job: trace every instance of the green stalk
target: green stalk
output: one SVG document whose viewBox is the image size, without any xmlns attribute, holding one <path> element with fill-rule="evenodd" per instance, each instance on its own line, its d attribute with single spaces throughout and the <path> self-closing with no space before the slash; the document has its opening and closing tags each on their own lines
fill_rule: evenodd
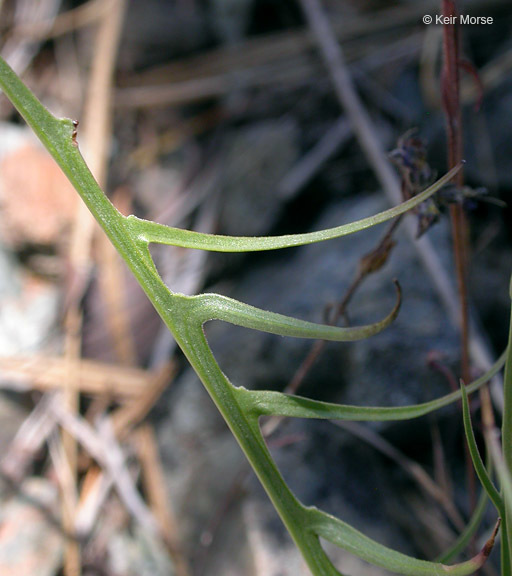
<svg viewBox="0 0 512 576">
<path fill-rule="evenodd" d="M 191 322 L 190 306 L 179 307 L 171 305 L 176 300 L 170 299 L 168 289 L 159 278 L 155 277 L 154 265 L 148 260 L 149 254 L 140 243 L 134 241 L 125 226 L 125 219 L 103 193 L 89 170 L 82 167 L 83 161 L 73 138 L 75 126 L 71 120 L 57 120 L 43 107 L 20 81 L 8 65 L 0 57 L 0 76 L 3 90 L 38 136 L 63 170 L 111 241 L 130 268 L 149 298 L 187 356 L 253 467 L 282 519 L 313 573 L 325 576 L 340 576 L 320 547 L 317 535 L 301 529 L 303 522 L 303 509 L 284 482 L 271 457 L 260 433 L 256 433 L 241 410 L 233 394 L 232 388 L 214 360 L 201 328 Z M 184 296 L 174 295 L 182 303 L 192 301 Z M 76 165 L 81 166 L 80 170 L 73 169 Z"/>
<path fill-rule="evenodd" d="M 507 355 L 505 366 L 504 381 L 504 402 L 502 428 L 502 446 L 503 460 L 508 478 L 512 475 L 512 309 L 510 322 Z M 512 556 L 512 502 L 505 506 L 506 512 L 506 533 L 507 539 L 503 538 L 502 547 L 502 554 L 503 560 L 510 564 L 510 559 Z M 512 276 L 509 288 L 509 294 L 512 301 Z M 505 491 L 502 496 L 507 499 L 507 494 Z"/>
<path fill-rule="evenodd" d="M 369 336 L 386 327 L 397 315 L 399 303 L 385 319 L 370 326 L 347 329 L 318 325 L 263 311 L 218 295 L 205 294 L 191 297 L 171 292 L 160 278 L 149 252 L 149 243 L 153 241 L 206 249 L 251 249 L 251 243 L 257 249 L 270 249 L 329 239 L 347 234 L 346 226 L 309 235 L 254 239 L 205 236 L 169 228 L 122 216 L 104 195 L 79 153 L 74 123 L 69 120 L 57 120 L 47 111 L 24 85 L 5 62 L 0 57 L 0 85 L 58 163 L 129 267 L 196 372 L 237 440 L 312 572 L 316 576 L 341 576 L 320 546 L 320 536 L 370 562 L 397 573 L 413 576 L 443 575 L 466 576 L 478 569 L 485 561 L 492 547 L 493 538 L 474 559 L 452 566 L 418 560 L 389 549 L 371 540 L 344 522 L 316 509 L 303 506 L 292 493 L 281 476 L 268 450 L 259 428 L 258 419 L 260 415 L 254 404 L 248 405 L 243 391 L 234 387 L 221 371 L 204 336 L 203 323 L 213 319 L 219 319 L 243 326 L 282 335 L 339 340 L 353 340 Z M 388 220 L 420 202 L 424 195 L 432 194 L 441 186 L 439 182 L 421 196 L 375 217 L 372 223 Z M 350 231 L 354 232 L 370 225 L 367 220 L 351 225 Z M 308 417 L 307 409 L 293 415 Z M 445 177 L 444 182 L 456 173 L 456 169 Z"/>
<path fill-rule="evenodd" d="M 195 343 L 193 348 L 185 347 L 185 354 L 206 388 L 244 452 L 285 525 L 301 552 L 312 573 L 324 576 L 339 576 L 339 574 L 321 548 L 317 536 L 306 528 L 305 510 L 289 489 L 277 468 L 268 450 L 260 431 L 257 419 L 249 417 L 243 412 L 236 398 L 236 391 L 219 368 L 212 354 L 201 329 L 191 334 L 185 325 L 178 330 L 178 336 L 194 337 Z"/>
</svg>

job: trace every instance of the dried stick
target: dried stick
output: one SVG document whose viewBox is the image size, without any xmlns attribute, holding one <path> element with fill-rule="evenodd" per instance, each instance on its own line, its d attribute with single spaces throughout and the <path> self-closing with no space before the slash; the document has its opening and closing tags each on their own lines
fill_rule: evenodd
<svg viewBox="0 0 512 576">
<path fill-rule="evenodd" d="M 143 418 L 144 418 L 175 374 L 176 366 L 175 362 L 168 362 L 152 373 L 143 372 L 146 381 L 136 398 L 131 398 L 124 404 L 112 412 L 111 419 L 117 440 L 123 440 Z M 90 533 L 113 484 L 112 478 L 94 465 L 90 465 L 84 478 L 80 499 L 75 520 L 75 529 L 78 535 L 84 536 Z"/>
<path fill-rule="evenodd" d="M 99 25 L 96 41 L 86 108 L 84 112 L 84 129 L 83 134 L 85 141 L 84 157 L 100 186 L 104 186 L 107 174 L 112 127 L 112 103 L 113 77 L 126 2 L 122 0 L 110 0 L 110 9 L 104 13 Z M 135 347 L 128 335 L 131 334 L 123 294 L 123 269 L 114 248 L 104 235 L 100 233 L 97 237 L 99 256 L 98 260 L 100 288 L 106 307 L 106 325 L 111 334 L 119 360 L 129 365 L 134 363 Z M 99 229 L 94 225 L 94 230 Z"/>
<path fill-rule="evenodd" d="M 58 8 L 58 3 L 52 2 L 39 2 L 35 3 L 28 0 L 19 0 L 14 7 L 15 29 L 19 26 L 23 27 L 40 26 L 40 29 L 43 34 L 47 33 L 55 19 Z M 18 37 L 15 35 L 5 34 L 5 30 L 2 30 L 3 41 L 2 50 L 3 56 L 16 71 L 20 75 L 24 73 L 39 50 L 41 42 Z M 3 3 L 0 1 L 0 9 Z M 1 16 L 5 16 L 4 11 Z"/>
<path fill-rule="evenodd" d="M 63 406 L 71 413 L 78 413 L 79 407 L 79 391 L 76 385 L 78 371 L 81 343 L 80 331 L 82 318 L 78 305 L 72 305 L 68 311 L 65 324 L 66 331 L 65 346 L 65 360 L 66 374 L 62 395 Z M 66 475 L 68 470 L 74 484 L 77 484 L 77 466 L 78 448 L 75 440 L 72 435 L 62 430 L 61 438 L 63 459 L 66 465 Z M 80 544 L 75 540 L 69 540 L 65 542 L 64 557 L 64 566 L 63 570 L 65 576 L 81 576 L 81 563 Z M 62 521 L 64 531 L 70 533 L 73 527 L 76 506 L 75 489 L 71 489 L 71 483 L 69 482 L 60 487 L 69 491 L 62 494 Z"/>
<path fill-rule="evenodd" d="M 69 461 L 63 449 L 64 445 L 60 440 L 59 434 L 52 432 L 49 436 L 47 441 L 49 450 L 50 458 L 52 462 L 60 488 L 63 500 L 63 510 L 72 511 L 74 516 L 78 501 L 78 497 L 76 483 L 76 476 L 70 466 Z"/>
<path fill-rule="evenodd" d="M 75 367 L 75 388 L 83 394 L 108 396 L 115 400 L 127 400 L 139 398 L 153 385 L 155 373 L 141 369 L 94 361 L 80 359 Z M 0 388 L 4 389 L 49 391 L 62 390 L 67 379 L 66 362 L 63 358 L 48 356 L 28 356 L 0 357 Z"/>
<path fill-rule="evenodd" d="M 114 483 L 110 475 L 105 473 L 97 466 L 94 465 L 89 467 L 83 481 L 80 497 L 75 516 L 75 522 L 74 529 L 78 537 L 87 537 L 91 532 Z"/>
<path fill-rule="evenodd" d="M 143 392 L 136 398 L 132 399 L 114 411 L 111 417 L 113 426 L 117 437 L 122 440 L 136 425 L 140 423 L 155 404 L 158 399 L 169 383 L 174 377 L 177 371 L 176 363 L 172 362 L 168 362 L 151 374 L 151 380 L 148 384 Z"/>
<path fill-rule="evenodd" d="M 93 61 L 84 121 L 86 146 L 95 152 L 88 157 L 89 164 L 100 184 L 105 180 L 109 135 L 111 131 L 110 98 L 112 77 L 125 6 L 125 0 L 110 0 L 107 10 L 103 15 L 97 35 L 95 56 Z M 81 342 L 80 334 L 81 316 L 79 298 L 75 298 L 68 309 L 65 321 L 66 335 L 66 354 L 69 364 L 67 386 L 64 390 L 64 404 L 71 414 L 78 414 L 79 392 L 75 387 L 77 368 L 77 360 L 80 356 Z M 79 296 L 85 284 L 84 279 L 90 264 L 90 248 L 95 227 L 94 220 L 83 203 L 79 203 L 77 218 L 71 245 L 70 260 L 79 278 L 79 289 L 75 296 Z M 76 542 L 69 542 L 66 546 L 64 558 L 64 576 L 78 576 L 81 572 L 80 547 Z M 76 483 L 77 469 L 77 445 L 72 435 L 63 432 L 63 448 Z M 64 528 L 69 531 L 73 530 L 75 511 L 66 506 L 63 512 Z"/>
<path fill-rule="evenodd" d="M 20 38 L 31 41 L 40 41 L 58 37 L 66 34 L 78 29 L 94 24 L 103 17 L 104 13 L 109 11 L 109 4 L 103 0 L 89 0 L 83 4 L 60 14 L 52 19 L 45 19 L 31 23 L 23 23 L 14 27 L 13 34 L 16 38 Z"/>
<path fill-rule="evenodd" d="M 294 197 L 313 177 L 320 168 L 342 145 L 348 141 L 352 134 L 351 128 L 346 120 L 342 118 L 335 123 L 310 151 L 303 156 L 292 168 L 281 181 L 278 186 L 278 194 L 282 199 L 287 200 Z"/>
<path fill-rule="evenodd" d="M 165 486 L 164 475 L 158 451 L 157 443 L 153 429 L 148 425 L 143 425 L 134 432 L 137 453 L 142 467 L 142 479 L 150 506 L 161 528 L 163 536 L 174 561 L 176 576 L 189 576 L 191 572 L 187 560 L 183 551 L 176 519 L 167 499 L 167 494 Z"/>
<path fill-rule="evenodd" d="M 103 464 L 110 475 L 114 480 L 116 487 L 128 510 L 149 533 L 152 536 L 156 536 L 160 531 L 158 523 L 155 517 L 147 506 L 137 489 L 126 464 L 124 454 L 115 436 L 113 427 L 109 418 L 104 417 L 99 420 L 97 425 L 100 440 L 104 443 Z"/>
<path fill-rule="evenodd" d="M 126 507 L 142 526 L 152 534 L 158 534 L 158 525 L 154 517 L 145 504 L 137 490 L 125 463 L 124 455 L 115 437 L 111 423 L 105 417 L 98 422 L 98 432 L 82 418 L 70 413 L 61 407 L 57 405 L 53 407 L 53 412 L 60 425 L 78 440 L 95 460 L 102 465 L 111 478 L 117 489 L 119 495 Z"/>
<path fill-rule="evenodd" d="M 2 474 L 15 484 L 20 484 L 24 477 L 29 466 L 35 455 L 41 448 L 48 437 L 55 428 L 56 424 L 55 420 L 52 414 L 52 405 L 61 401 L 57 394 L 46 394 L 41 399 L 17 431 L 16 435 L 11 443 L 7 452 L 0 462 L 0 470 Z"/>
</svg>

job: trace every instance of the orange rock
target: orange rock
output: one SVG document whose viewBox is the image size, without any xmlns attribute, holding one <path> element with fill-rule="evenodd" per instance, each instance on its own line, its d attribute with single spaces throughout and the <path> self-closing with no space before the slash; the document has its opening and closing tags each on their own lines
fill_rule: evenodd
<svg viewBox="0 0 512 576">
<path fill-rule="evenodd" d="M 71 185 L 55 162 L 46 151 L 36 144 L 27 143 L 6 154 L 0 162 L 0 215 L 1 221 L 0 232 L 4 243 L 14 249 L 29 244 L 50 246 L 57 244 L 64 230 L 68 228 L 73 218 L 78 197 Z"/>
</svg>

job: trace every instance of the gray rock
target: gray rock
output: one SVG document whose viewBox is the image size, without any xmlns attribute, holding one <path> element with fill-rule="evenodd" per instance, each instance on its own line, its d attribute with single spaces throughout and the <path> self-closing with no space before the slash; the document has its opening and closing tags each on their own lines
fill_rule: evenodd
<svg viewBox="0 0 512 576">
<path fill-rule="evenodd" d="M 49 520 L 44 511 L 33 503 L 37 503 L 45 509 L 55 510 L 58 502 L 58 489 L 46 480 L 32 478 L 24 481 L 21 487 L 20 493 L 15 495 L 8 502 L 2 502 L 0 517 L 0 523 L 2 527 L 0 539 L 0 573 L 4 576 L 31 576 L 36 573 L 41 576 L 54 576 L 60 567 L 63 550 L 64 539 L 58 528 Z"/>
<path fill-rule="evenodd" d="M 219 218 L 219 229 L 223 234 L 251 236 L 265 234 L 276 221 L 282 207 L 282 200 L 277 191 L 278 185 L 298 157 L 298 129 L 290 119 L 279 122 L 263 122 L 239 129 L 228 141 L 223 154 L 223 169 L 219 186 L 222 191 L 222 206 Z"/>
<path fill-rule="evenodd" d="M 158 424 L 157 429 L 161 456 L 171 501 L 179 523 L 181 541 L 190 543 L 191 547 L 197 547 L 196 555 L 201 555 L 201 541 L 207 545 L 213 537 L 211 531 L 216 515 L 229 498 L 229 491 L 234 484 L 244 462 L 244 458 L 237 444 L 207 394 L 192 371 L 188 370 L 173 387 L 169 397 L 169 410 Z"/>
<path fill-rule="evenodd" d="M 10 268 L 9 276 L 10 280 L 10 287 L 5 286 L 4 297 L 0 298 L 0 350 L 3 355 L 22 353 L 38 350 L 48 337 L 55 325 L 59 310 L 59 302 L 60 296 L 56 287 L 49 283 L 40 283 L 31 290 L 23 288 L 20 276 L 14 269 Z M 16 290 L 20 285 L 20 292 L 15 296 L 11 293 Z M 10 290 L 11 296 L 7 295 Z M 1 263 L 2 268 L 5 263 Z"/>
<path fill-rule="evenodd" d="M 396 321 L 391 327 L 371 339 L 353 343 L 330 343 L 306 379 L 303 393 L 311 393 L 316 397 L 344 403 L 375 404 L 404 404 L 424 401 L 440 391 L 440 381 L 426 365 L 426 356 L 433 349 L 442 350 L 452 362 L 457 354 L 457 337 L 436 297 L 430 282 L 417 261 L 414 248 L 399 234 L 398 243 L 387 266 L 368 280 L 357 293 L 349 308 L 350 320 L 353 325 L 375 322 L 390 312 L 395 300 L 392 278 L 400 280 L 403 292 L 402 308 Z M 270 261 L 258 265 L 242 276 L 236 285 L 219 287 L 226 294 L 255 306 L 321 323 L 325 306 L 342 298 L 354 275 L 360 258 L 374 247 L 383 232 L 382 226 L 341 239 L 282 252 Z M 308 341 L 273 336 L 217 323 L 206 326 L 207 336 L 220 365 L 235 384 L 253 388 L 279 389 L 289 382 L 311 345 Z M 364 196 L 354 200 L 347 200 L 338 206 L 329 208 L 313 228 L 320 229 L 348 222 L 379 211 L 386 207 L 384 200 L 374 196 Z M 436 243 L 444 253 L 444 260 L 450 259 L 446 227 L 440 225 L 431 232 Z"/>
<path fill-rule="evenodd" d="M 168 552 L 160 541 L 151 535 L 146 534 L 140 526 L 136 525 L 132 534 L 122 531 L 112 535 L 108 542 L 108 560 L 109 566 L 113 573 L 125 576 L 174 576 L 175 572 Z"/>
</svg>

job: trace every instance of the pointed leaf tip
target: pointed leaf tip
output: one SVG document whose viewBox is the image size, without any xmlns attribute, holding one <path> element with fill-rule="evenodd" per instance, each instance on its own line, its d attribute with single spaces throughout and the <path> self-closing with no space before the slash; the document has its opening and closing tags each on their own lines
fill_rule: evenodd
<svg viewBox="0 0 512 576">
<path fill-rule="evenodd" d="M 484 556 L 484 562 L 486 561 L 490 554 L 494 546 L 496 537 L 500 527 L 501 523 L 501 518 L 498 518 L 495 527 L 491 536 L 482 549 L 480 553 Z"/>
<path fill-rule="evenodd" d="M 499 518 L 490 537 L 484 545 L 479 553 L 469 560 L 461 564 L 457 564 L 449 566 L 443 564 L 442 566 L 444 571 L 448 574 L 456 574 L 460 573 L 460 568 L 465 566 L 466 570 L 462 573 L 467 574 L 467 568 L 471 567 L 474 573 L 483 567 L 489 557 L 491 552 L 493 549 L 498 531 L 501 523 L 501 518 Z"/>
<path fill-rule="evenodd" d="M 497 534 L 501 524 L 501 518 L 498 518 L 496 524 L 492 533 L 490 537 L 484 545 L 481 550 L 473 559 L 477 566 L 474 570 L 480 569 L 485 563 L 489 557 L 494 547 Z"/>
</svg>

